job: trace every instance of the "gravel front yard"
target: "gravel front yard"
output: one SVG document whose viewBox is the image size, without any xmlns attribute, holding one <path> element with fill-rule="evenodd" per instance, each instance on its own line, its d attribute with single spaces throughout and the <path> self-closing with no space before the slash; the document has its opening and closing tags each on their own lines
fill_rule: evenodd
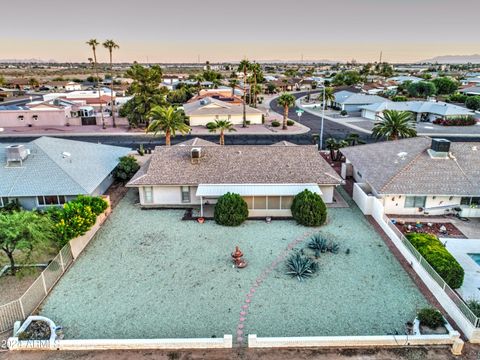
<svg viewBox="0 0 480 360">
<path fill-rule="evenodd" d="M 203 224 L 180 220 L 184 212 L 180 210 L 142 210 L 134 206 L 136 195 L 131 190 L 118 206 L 84 253 L 57 285 L 43 306 L 41 314 L 50 318 L 63 327 L 67 338 L 133 338 L 218 337 L 228 334 L 239 335 L 251 333 L 260 336 L 355 335 L 384 334 L 403 331 L 403 324 L 413 318 L 417 309 L 426 305 L 426 301 L 383 242 L 357 208 L 329 209 L 329 224 L 319 229 L 311 229 L 296 225 L 293 221 L 275 221 L 270 224 L 259 221 L 249 221 L 237 228 L 220 227 L 210 220 Z M 320 269 L 314 278 L 301 283 L 284 275 L 284 261 L 277 261 L 292 251 L 289 247 L 303 248 L 310 233 L 320 231 L 340 244 L 340 254 L 322 254 L 319 260 Z M 230 257 L 235 245 L 239 245 L 248 263 L 245 269 L 233 269 Z"/>
</svg>

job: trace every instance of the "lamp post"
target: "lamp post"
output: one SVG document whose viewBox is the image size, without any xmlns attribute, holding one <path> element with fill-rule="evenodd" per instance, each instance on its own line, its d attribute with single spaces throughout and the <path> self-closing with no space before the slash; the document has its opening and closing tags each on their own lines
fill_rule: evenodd
<svg viewBox="0 0 480 360">
<path fill-rule="evenodd" d="M 323 137 L 324 125 L 325 107 L 325 84 L 323 81 L 323 90 L 322 109 L 321 124 L 320 133 L 319 146 L 319 150 L 322 150 L 323 148 Z"/>
</svg>

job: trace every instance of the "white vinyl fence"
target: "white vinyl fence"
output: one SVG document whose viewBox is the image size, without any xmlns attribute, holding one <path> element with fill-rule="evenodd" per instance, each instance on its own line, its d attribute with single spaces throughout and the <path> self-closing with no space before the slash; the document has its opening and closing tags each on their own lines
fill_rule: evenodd
<svg viewBox="0 0 480 360">
<path fill-rule="evenodd" d="M 83 235 L 73 239 L 63 247 L 57 255 L 27 290 L 20 298 L 9 303 L 0 306 L 0 334 L 12 329 L 16 321 L 23 321 L 36 310 L 68 268 L 80 254 L 90 241 L 111 212 L 110 205 L 106 211 L 98 216 L 95 225 Z M 110 203 L 108 197 L 105 199 Z"/>
</svg>

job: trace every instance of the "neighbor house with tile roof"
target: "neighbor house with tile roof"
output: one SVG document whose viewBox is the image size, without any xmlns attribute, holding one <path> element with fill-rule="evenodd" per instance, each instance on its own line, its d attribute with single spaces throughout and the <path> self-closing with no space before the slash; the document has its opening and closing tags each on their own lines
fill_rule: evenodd
<svg viewBox="0 0 480 360">
<path fill-rule="evenodd" d="M 442 214 L 446 211 L 456 207 L 464 208 L 464 216 L 480 216 L 480 142 L 452 142 L 442 139 L 432 139 L 425 137 L 416 137 L 401 140 L 382 142 L 345 148 L 341 150 L 346 159 L 342 167 L 342 177 L 352 176 L 357 183 L 356 191 L 361 191 L 365 194 L 375 197 L 381 201 L 386 214 L 396 214 L 405 215 Z M 354 190 L 354 200 L 356 195 Z"/>
<path fill-rule="evenodd" d="M 319 194 L 326 203 L 332 203 L 334 199 L 334 188 L 343 181 L 319 153 L 317 147 L 312 145 L 294 145 L 287 142 L 282 142 L 272 145 L 232 145 L 222 146 L 200 139 L 194 139 L 171 147 L 157 146 L 152 156 L 129 182 L 128 187 L 138 188 L 139 192 L 140 204 L 145 207 L 182 207 L 186 208 L 200 205 L 202 214 L 204 205 L 215 203 L 217 198 L 228 192 L 237 193 L 247 201 L 250 217 L 267 216 L 291 216 L 290 208 L 294 196 L 306 189 Z"/>
<path fill-rule="evenodd" d="M 190 126 L 204 126 L 210 122 L 213 122 L 217 120 L 227 120 L 236 125 L 243 124 L 243 104 L 236 102 L 229 102 L 223 101 L 210 97 L 204 97 L 202 99 L 184 104 L 183 107 L 186 115 L 189 119 Z M 263 113 L 257 109 L 246 105 L 246 120 L 251 124 L 262 124 L 262 119 Z"/>
<path fill-rule="evenodd" d="M 0 169 L 0 208 L 11 202 L 18 202 L 24 209 L 42 208 L 50 206 L 61 205 L 79 195 L 102 195 L 113 182 L 112 172 L 119 162 L 119 158 L 128 154 L 131 149 L 120 147 L 48 137 L 42 137 L 26 144 L 0 145 L 0 160 L 4 162 Z"/>
</svg>

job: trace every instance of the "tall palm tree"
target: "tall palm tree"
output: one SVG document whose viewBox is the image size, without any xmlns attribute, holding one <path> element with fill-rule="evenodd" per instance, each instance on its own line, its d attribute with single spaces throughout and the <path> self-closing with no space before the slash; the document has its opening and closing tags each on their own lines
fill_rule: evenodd
<svg viewBox="0 0 480 360">
<path fill-rule="evenodd" d="M 115 117 L 115 108 L 114 110 L 115 101 L 113 97 L 113 63 L 112 58 L 113 60 L 113 50 L 115 49 L 119 49 L 119 45 L 114 42 L 114 40 L 106 40 L 103 44 L 104 48 L 108 49 L 109 53 L 111 78 L 110 90 L 111 104 L 112 121 L 112 125 L 115 129 L 116 126 Z"/>
<path fill-rule="evenodd" d="M 152 108 L 149 113 L 151 120 L 146 130 L 147 133 L 152 132 L 156 135 L 159 131 L 165 133 L 166 146 L 171 146 L 171 137 L 175 137 L 177 131 L 184 135 L 190 131 L 190 127 L 185 123 L 185 119 L 183 113 L 171 106 L 159 106 L 157 105 Z"/>
<path fill-rule="evenodd" d="M 257 88 L 258 90 L 257 83 L 257 78 L 259 74 L 261 71 L 261 65 L 255 62 L 249 66 L 253 73 L 253 91 L 254 89 L 253 98 L 253 102 L 255 109 L 257 106 Z"/>
<path fill-rule="evenodd" d="M 378 139 L 379 138 L 385 137 L 389 140 L 396 140 L 402 138 L 417 137 L 416 124 L 410 112 L 406 111 L 385 110 L 383 113 L 383 117 L 381 117 L 380 121 L 376 122 L 372 130 L 372 135 Z"/>
<path fill-rule="evenodd" d="M 102 122 L 102 129 L 106 129 L 105 121 L 104 120 L 103 109 L 101 101 L 101 93 L 99 83 L 99 79 L 97 65 L 97 58 L 96 51 L 97 47 L 101 44 L 95 39 L 91 39 L 85 43 L 90 46 L 92 48 L 93 56 L 93 66 L 95 73 L 97 83 L 98 95 L 99 99 L 101 116 Z"/>
<path fill-rule="evenodd" d="M 295 105 L 295 97 L 291 94 L 287 93 L 283 93 L 278 99 L 278 104 L 284 108 L 283 124 L 282 129 L 285 130 L 287 129 L 287 124 L 288 114 L 289 108 Z"/>
<path fill-rule="evenodd" d="M 245 57 L 240 63 L 238 67 L 238 71 L 243 71 L 244 76 L 243 77 L 243 88 L 244 86 L 243 93 L 243 122 L 242 127 L 247 127 L 246 113 L 247 85 L 247 71 L 250 67 L 250 62 Z"/>
<path fill-rule="evenodd" d="M 220 145 L 225 145 L 224 136 L 225 131 L 233 132 L 236 131 L 233 124 L 230 121 L 226 120 L 217 120 L 214 122 L 214 126 L 212 126 L 208 131 L 216 133 L 214 132 L 220 131 Z"/>
<path fill-rule="evenodd" d="M 236 88 L 238 84 L 238 80 L 235 78 L 231 78 L 229 81 L 229 85 L 232 89 L 232 93 L 231 96 L 233 97 L 235 94 L 235 88 Z"/>
</svg>

